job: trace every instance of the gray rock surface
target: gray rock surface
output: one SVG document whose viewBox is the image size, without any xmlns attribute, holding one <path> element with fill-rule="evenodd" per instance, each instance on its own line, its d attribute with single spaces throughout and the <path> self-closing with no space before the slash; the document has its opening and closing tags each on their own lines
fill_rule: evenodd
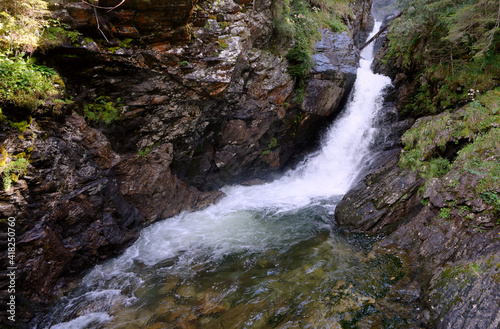
<svg viewBox="0 0 500 329">
<path fill-rule="evenodd" d="M 348 232 L 386 233 L 386 237 L 375 245 L 375 252 L 396 253 L 405 261 L 405 265 L 409 272 L 409 280 L 421 287 L 419 298 L 421 309 L 419 320 L 423 326 L 435 328 L 497 328 L 500 322 L 500 312 L 499 295 L 500 286 L 498 260 L 500 256 L 500 228 L 492 224 L 499 218 L 492 216 L 489 206 L 466 187 L 476 183 L 473 175 L 451 171 L 444 178 L 427 181 L 424 188 L 424 181 L 415 173 L 402 170 L 397 166 L 397 152 L 391 155 L 350 190 L 336 207 L 335 216 L 340 226 Z M 444 218 L 440 210 L 446 208 L 451 203 L 470 207 L 469 221 L 464 222 L 460 211 L 452 211 Z M 460 177 L 460 184 L 443 185 L 443 182 L 450 181 L 455 177 Z"/>
</svg>

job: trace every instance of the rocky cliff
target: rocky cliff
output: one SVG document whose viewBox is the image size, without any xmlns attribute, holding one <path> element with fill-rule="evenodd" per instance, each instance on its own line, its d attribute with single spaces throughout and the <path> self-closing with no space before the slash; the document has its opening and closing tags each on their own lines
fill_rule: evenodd
<svg viewBox="0 0 500 329">
<path fill-rule="evenodd" d="M 12 103 L 4 102 L 1 126 L 2 166 L 26 159 L 28 167 L 2 175 L 6 189 L 0 192 L 0 218 L 14 217 L 16 221 L 16 246 L 18 319 L 26 321 L 55 296 L 71 287 L 71 283 L 93 265 L 121 252 L 137 238 L 141 228 L 155 221 L 186 211 L 200 209 L 220 199 L 224 193 L 216 191 L 221 185 L 266 178 L 289 163 L 291 158 L 314 144 L 321 127 L 335 116 L 352 86 L 358 59 L 357 45 L 369 23 L 370 1 L 354 1 L 339 7 L 338 18 L 347 29 L 334 30 L 323 29 L 314 50 L 315 63 L 301 80 L 288 73 L 287 51 L 296 43 L 293 37 L 278 37 L 275 24 L 281 1 L 161 1 L 127 0 L 117 7 L 120 1 L 104 0 L 94 2 L 49 0 L 50 15 L 60 26 L 77 30 L 79 34 L 58 33 L 56 45 L 36 54 L 39 61 L 57 70 L 62 79 L 59 83 L 66 96 L 61 99 L 51 98 L 30 112 Z"/>
<path fill-rule="evenodd" d="M 500 239 L 499 126 L 500 96 L 497 79 L 498 67 L 489 65 L 498 55 L 498 32 L 491 32 L 491 39 L 480 47 L 480 38 L 470 39 L 485 28 L 480 22 L 466 30 L 460 18 L 467 11 L 469 21 L 484 16 L 477 4 L 461 3 L 452 9 L 446 1 L 436 1 L 431 4 L 403 2 L 403 16 L 393 23 L 382 48 L 376 68 L 391 76 L 397 88 L 395 98 L 400 117 L 413 124 L 400 139 L 399 147 L 384 153 L 369 174 L 360 180 L 338 205 L 335 214 L 337 222 L 348 232 L 366 232 L 386 236 L 374 247 L 377 252 L 398 254 L 405 262 L 410 272 L 407 279 L 411 287 L 417 287 L 421 311 L 419 318 L 421 326 L 431 328 L 497 328 L 500 324 L 499 275 Z M 497 11 L 498 3 L 482 1 L 480 6 L 492 6 L 492 13 Z M 472 44 L 474 52 L 466 54 L 460 48 Z M 458 32 L 467 39 L 455 39 Z"/>
</svg>

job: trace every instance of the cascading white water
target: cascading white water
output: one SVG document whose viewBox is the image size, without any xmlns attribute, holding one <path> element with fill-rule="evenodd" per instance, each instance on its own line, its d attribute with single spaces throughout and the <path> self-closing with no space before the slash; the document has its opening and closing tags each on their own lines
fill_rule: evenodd
<svg viewBox="0 0 500 329">
<path fill-rule="evenodd" d="M 302 165 L 284 175 L 281 179 L 260 186 L 231 186 L 223 189 L 227 196 L 218 203 L 198 212 L 184 213 L 153 225 L 143 230 L 138 241 L 121 256 L 102 265 L 97 266 L 83 280 L 76 292 L 58 305 L 47 325 L 55 329 L 98 327 L 114 318 L 113 304 L 125 307 L 138 304 L 138 294 L 163 276 L 172 275 L 183 278 L 189 278 L 202 271 L 215 272 L 224 260 L 235 255 L 250 262 L 254 254 L 275 252 L 284 253 L 298 243 L 325 232 L 331 233 L 331 224 L 326 218 L 331 215 L 335 205 L 347 191 L 362 168 L 361 163 L 370 151 L 370 145 L 375 129 L 373 125 L 375 115 L 381 109 L 381 94 L 384 87 L 391 83 L 388 77 L 374 74 L 370 68 L 372 60 L 372 47 L 368 46 L 363 51 L 353 92 L 351 98 L 343 112 L 326 134 L 323 140 L 321 150 L 307 159 Z M 224 291 L 226 297 L 239 288 L 231 286 Z M 252 293 L 261 293 L 261 287 Z M 379 22 L 374 30 L 378 31 Z"/>
</svg>

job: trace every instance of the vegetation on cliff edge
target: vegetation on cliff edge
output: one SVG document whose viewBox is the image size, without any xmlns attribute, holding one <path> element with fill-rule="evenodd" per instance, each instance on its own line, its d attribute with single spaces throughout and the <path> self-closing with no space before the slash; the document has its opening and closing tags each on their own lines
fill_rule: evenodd
<svg viewBox="0 0 500 329">
<path fill-rule="evenodd" d="M 402 110 L 405 115 L 416 116 L 434 114 L 463 105 L 474 98 L 474 93 L 483 93 L 499 85 L 500 67 L 500 3 L 495 0 L 482 0 L 476 1 L 462 0 L 458 1 L 446 0 L 401 0 L 400 2 L 404 15 L 392 24 L 388 37 L 388 49 L 383 60 L 393 63 L 396 71 L 403 72 L 412 77 L 417 90 L 413 98 Z"/>
<path fill-rule="evenodd" d="M 393 72 L 403 72 L 414 86 L 408 102 L 401 110 L 403 114 L 414 117 L 433 115 L 420 118 L 402 137 L 403 149 L 398 163 L 402 168 L 417 171 L 427 180 L 421 191 L 426 198 L 437 193 L 443 198 L 438 217 L 443 219 L 462 218 L 464 225 L 475 225 L 480 231 L 484 229 L 483 225 L 500 224 L 500 139 L 500 59 L 500 2 L 490 0 L 469 1 L 433 0 L 421 0 L 413 1 L 401 0 L 404 15 L 393 23 L 388 36 L 384 61 L 393 67 Z M 429 200 L 424 198 L 423 203 L 427 204 Z"/>
<path fill-rule="evenodd" d="M 55 70 L 39 64 L 30 56 L 41 47 L 48 47 L 55 44 L 57 31 L 64 30 L 57 22 L 46 19 L 48 13 L 46 0 L 0 0 L 0 129 L 10 131 L 14 143 L 9 146 L 9 152 L 2 146 L 2 158 L 0 162 L 0 177 L 2 181 L 4 190 L 9 189 L 13 182 L 26 173 L 29 166 L 28 156 L 24 151 L 14 156 L 15 150 L 22 148 L 25 132 L 33 122 L 32 115 L 50 99 L 53 108 L 58 108 L 67 102 L 59 98 L 65 85 Z M 30 134 L 31 138 L 35 138 L 36 134 Z"/>
<path fill-rule="evenodd" d="M 315 42 L 321 39 L 320 28 L 328 28 L 334 31 L 342 31 L 347 29 L 342 17 L 353 15 L 349 6 L 349 1 L 345 0 L 280 0 L 275 3 L 275 22 L 274 20 L 276 38 L 281 38 L 293 40 L 293 46 L 288 52 L 286 56 L 290 63 L 288 70 L 289 74 L 302 80 L 308 72 L 312 64 L 311 58 L 314 48 Z"/>
</svg>

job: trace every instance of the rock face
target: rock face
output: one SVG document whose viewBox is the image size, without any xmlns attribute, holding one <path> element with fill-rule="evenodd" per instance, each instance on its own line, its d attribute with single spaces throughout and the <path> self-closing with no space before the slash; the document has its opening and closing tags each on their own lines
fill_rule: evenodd
<svg viewBox="0 0 500 329">
<path fill-rule="evenodd" d="M 397 251 L 406 261 L 415 285 L 422 287 L 420 294 L 421 313 L 419 319 L 423 326 L 435 328 L 497 328 L 500 323 L 500 307 L 498 294 L 500 288 L 498 260 L 500 256 L 500 227 L 494 226 L 499 217 L 492 216 L 492 206 L 470 192 L 470 186 L 476 185 L 474 175 L 451 170 L 443 179 L 434 179 L 425 183 L 415 172 L 405 171 L 398 166 L 398 149 L 383 157 L 388 159 L 371 172 L 350 191 L 337 206 L 335 216 L 338 223 L 348 231 L 356 232 L 384 233 L 388 235 L 375 246 L 376 251 L 393 253 Z M 446 206 L 450 204 L 463 205 L 462 212 L 453 210 L 448 214 Z M 460 184 L 442 184 L 450 181 L 459 176 Z M 467 221 L 462 221 L 466 211 L 470 211 Z"/>
<path fill-rule="evenodd" d="M 358 57 L 355 45 L 369 23 L 370 1 L 351 2 L 352 15 L 344 17 L 352 36 L 323 31 L 323 39 L 316 48 L 323 62 L 315 67 L 303 103 L 297 104 L 294 92 L 295 80 L 287 74 L 286 49 L 270 52 L 273 35 L 273 4 L 270 0 L 201 2 L 196 5 L 194 1 L 129 0 L 112 10 L 96 8 L 77 0 L 50 0 L 50 7 L 53 17 L 81 31 L 82 37 L 39 56 L 46 64 L 57 68 L 74 102 L 59 113 L 54 104 L 46 104 L 47 109 L 33 114 L 33 121 L 21 135 L 7 124 L 1 129 L 4 149 L 10 154 L 25 154 L 31 162 L 29 173 L 9 190 L 0 193 L 0 217 L 16 216 L 18 244 L 16 261 L 24 266 L 19 271 L 19 319 L 27 320 L 36 313 L 38 303 L 43 306 L 54 296 L 68 289 L 74 279 L 95 264 L 119 253 L 136 239 L 141 228 L 155 221 L 186 211 L 200 209 L 220 199 L 224 194 L 216 190 L 222 185 L 266 177 L 286 165 L 292 155 L 300 153 L 319 136 L 318 129 L 334 116 L 351 88 Z M 122 1 L 99 0 L 99 7 L 114 7 Z"/>
<path fill-rule="evenodd" d="M 416 172 L 401 171 L 397 165 L 399 149 L 383 153 L 383 157 L 390 160 L 384 163 L 366 176 L 345 195 L 342 201 L 336 206 L 335 218 L 342 227 L 350 231 L 376 233 L 389 232 L 408 218 L 412 218 L 421 207 L 420 200 L 416 192 L 423 182 Z"/>
<path fill-rule="evenodd" d="M 352 4 L 353 16 L 346 19 L 354 39 L 346 32 L 338 34 L 323 30 L 323 39 L 317 44 L 314 59 L 319 60 L 306 87 L 304 101 L 297 105 L 294 96 L 295 79 L 286 74 L 288 63 L 284 56 L 287 46 L 276 53 L 268 50 L 273 36 L 273 21 L 272 2 L 263 0 L 244 4 L 226 0 L 214 3 L 203 3 L 196 7 L 191 3 L 192 14 L 188 22 L 190 36 L 179 44 L 164 36 L 165 29 L 153 38 L 142 24 L 142 16 L 153 11 L 170 10 L 170 2 L 146 1 L 132 1 L 110 12 L 97 11 L 103 22 L 110 21 L 100 29 L 111 37 L 126 37 L 132 40 L 129 45 L 113 39 L 110 45 L 85 40 L 83 47 L 59 48 L 47 56 L 47 61 L 52 61 L 67 78 L 67 84 L 84 103 L 103 95 L 112 99 L 120 99 L 124 119 L 118 124 L 112 124 L 101 128 L 119 153 L 156 148 L 166 143 L 173 146 L 172 171 L 185 182 L 202 190 L 214 190 L 227 183 L 239 183 L 243 180 L 261 178 L 283 167 L 292 155 L 300 152 L 318 137 L 317 130 L 336 114 L 352 86 L 359 57 L 354 40 L 360 36 L 368 24 L 369 0 Z M 66 23 L 83 31 L 93 28 L 94 12 L 87 6 L 87 19 L 82 18 L 85 3 L 60 2 L 54 13 L 64 18 Z M 178 28 L 181 22 L 158 18 L 158 22 L 150 25 L 152 29 L 169 26 Z M 135 29 L 140 36 L 120 34 L 116 31 Z M 110 6 L 116 3 L 101 1 L 100 6 Z M 185 3 L 180 7 L 188 9 L 189 5 Z M 149 19 L 157 20 L 153 14 Z M 164 39 L 158 43 L 156 37 Z"/>
<path fill-rule="evenodd" d="M 322 116 L 329 116 L 335 111 L 340 110 L 340 104 L 345 98 L 346 94 L 351 90 L 355 80 L 359 59 L 359 53 L 353 41 L 348 32 L 334 33 L 327 29 L 322 29 L 322 40 L 316 43 L 315 48 L 316 53 L 312 57 L 314 64 L 312 69 L 313 77 L 308 81 L 305 91 L 306 96 L 301 106 L 305 112 Z"/>
<path fill-rule="evenodd" d="M 130 158 L 122 157 L 112 150 L 109 140 L 99 131 L 88 126 L 82 117 L 72 113 L 61 124 L 56 122 L 40 122 L 41 126 L 32 123 L 30 128 L 24 133 L 23 145 L 7 145 L 6 152 L 13 153 L 28 148 L 33 148 L 30 158 L 32 167 L 31 174 L 18 182 L 11 190 L 0 192 L 0 207 L 3 217 L 13 216 L 16 222 L 16 254 L 18 294 L 23 297 L 18 299 L 18 319 L 24 321 L 36 311 L 36 305 L 63 289 L 88 268 L 108 257 L 116 255 L 138 238 L 140 229 L 152 221 L 174 215 L 184 210 L 200 209 L 219 199 L 223 194 L 219 192 L 200 192 L 177 179 L 168 169 L 172 149 L 160 149 L 134 161 Z M 47 139 L 33 138 L 35 133 L 51 136 Z M 6 222 L 2 222 L 6 232 Z"/>
</svg>

